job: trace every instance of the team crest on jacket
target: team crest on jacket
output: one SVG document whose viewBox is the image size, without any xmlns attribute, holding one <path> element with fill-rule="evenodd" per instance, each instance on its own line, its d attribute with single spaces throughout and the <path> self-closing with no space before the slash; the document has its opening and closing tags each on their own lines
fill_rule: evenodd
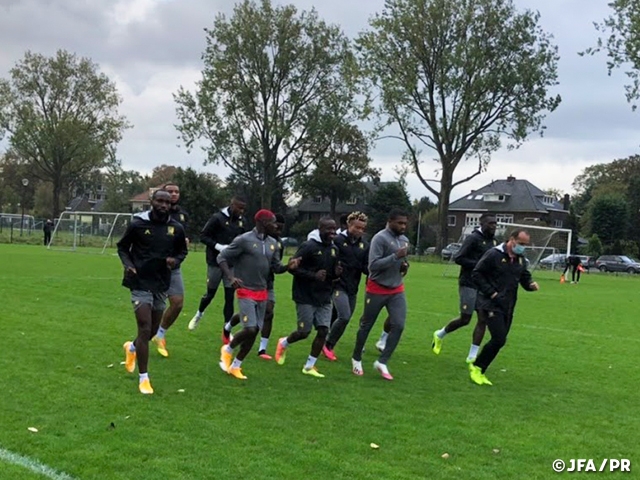
<svg viewBox="0 0 640 480">
<path fill-rule="evenodd" d="M 167 231 L 168 235 L 174 235 L 175 231 L 175 228 L 172 226 L 168 226 Z"/>
<path fill-rule="evenodd" d="M 185 219 L 184 214 L 180 214 L 180 221 L 183 222 L 184 222 Z"/>
<path fill-rule="evenodd" d="M 144 233 L 146 235 L 151 235 L 151 231 L 148 229 L 146 229 Z"/>
<path fill-rule="evenodd" d="M 359 248 L 362 249 L 364 249 L 364 243 L 360 242 L 359 244 Z"/>
<path fill-rule="evenodd" d="M 270 246 L 270 250 L 273 251 L 275 250 L 275 247 L 272 243 Z"/>
<path fill-rule="evenodd" d="M 238 224 L 240 227 L 243 227 L 243 221 L 239 221 Z M 228 226 L 228 223 L 227 224 Z"/>
<path fill-rule="evenodd" d="M 334 248 L 332 248 L 331 251 L 331 256 L 334 257 L 336 256 L 336 252 Z"/>
</svg>

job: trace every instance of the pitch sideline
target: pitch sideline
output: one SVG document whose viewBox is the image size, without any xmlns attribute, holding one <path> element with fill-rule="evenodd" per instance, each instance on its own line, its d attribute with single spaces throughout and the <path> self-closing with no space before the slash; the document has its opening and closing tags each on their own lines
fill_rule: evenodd
<svg viewBox="0 0 640 480">
<path fill-rule="evenodd" d="M 43 464 L 36 460 L 13 452 L 0 447 L 0 460 L 10 464 L 22 467 L 35 473 L 43 475 L 52 480 L 76 480 L 75 478 L 63 472 L 59 472 L 48 466 Z"/>
</svg>

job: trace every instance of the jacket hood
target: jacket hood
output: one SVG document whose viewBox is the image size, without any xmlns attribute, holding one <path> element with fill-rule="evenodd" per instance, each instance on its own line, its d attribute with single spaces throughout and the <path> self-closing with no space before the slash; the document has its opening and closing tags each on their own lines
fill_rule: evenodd
<svg viewBox="0 0 640 480">
<path fill-rule="evenodd" d="M 315 229 L 308 233 L 307 240 L 311 240 L 315 241 L 319 243 L 323 243 L 320 236 L 319 229 Z"/>
</svg>

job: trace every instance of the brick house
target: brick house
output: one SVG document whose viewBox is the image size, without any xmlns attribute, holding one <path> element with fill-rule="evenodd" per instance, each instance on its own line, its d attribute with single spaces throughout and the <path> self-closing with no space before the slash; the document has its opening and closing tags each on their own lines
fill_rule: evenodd
<svg viewBox="0 0 640 480">
<path fill-rule="evenodd" d="M 560 200 L 546 193 L 528 181 L 510 176 L 503 180 L 496 180 L 450 203 L 448 211 L 449 241 L 457 241 L 461 238 L 464 228 L 470 229 L 478 225 L 480 216 L 485 212 L 495 213 L 498 222 L 521 224 L 530 224 L 560 228 L 564 228 L 569 211 L 569 194 Z"/>
</svg>

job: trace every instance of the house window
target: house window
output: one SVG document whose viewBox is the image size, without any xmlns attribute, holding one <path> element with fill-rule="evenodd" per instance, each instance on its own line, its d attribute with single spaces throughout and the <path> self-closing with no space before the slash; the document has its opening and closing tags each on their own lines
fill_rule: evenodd
<svg viewBox="0 0 640 480">
<path fill-rule="evenodd" d="M 481 194 L 475 196 L 475 200 L 482 200 L 484 196 Z"/>
<path fill-rule="evenodd" d="M 545 195 L 543 198 L 543 203 L 547 205 L 553 205 L 555 200 L 553 197 Z"/>
<path fill-rule="evenodd" d="M 563 226 L 563 221 L 561 220 L 555 219 L 553 223 L 553 226 L 557 228 L 562 228 Z"/>
<path fill-rule="evenodd" d="M 355 205 L 357 202 L 357 197 L 353 196 L 352 197 L 348 199 L 345 203 L 348 205 Z"/>
<path fill-rule="evenodd" d="M 313 203 L 322 203 L 323 197 L 319 195 L 313 198 Z"/>
<path fill-rule="evenodd" d="M 467 213 L 465 219 L 465 226 L 470 227 L 475 227 L 480 225 L 480 218 L 481 214 L 479 213 Z"/>
<path fill-rule="evenodd" d="M 497 214 L 496 217 L 496 221 L 499 223 L 510 223 L 510 224 L 514 223 L 514 218 L 512 214 Z"/>
<path fill-rule="evenodd" d="M 448 221 L 447 225 L 450 227 L 455 227 L 456 225 L 456 216 L 454 215 L 449 215 L 448 217 Z"/>
<path fill-rule="evenodd" d="M 524 223 L 533 223 L 541 221 L 539 217 L 525 217 L 523 220 Z"/>
<path fill-rule="evenodd" d="M 483 199 L 486 202 L 504 202 L 506 198 L 507 197 L 503 194 L 491 193 L 484 194 Z"/>
</svg>

